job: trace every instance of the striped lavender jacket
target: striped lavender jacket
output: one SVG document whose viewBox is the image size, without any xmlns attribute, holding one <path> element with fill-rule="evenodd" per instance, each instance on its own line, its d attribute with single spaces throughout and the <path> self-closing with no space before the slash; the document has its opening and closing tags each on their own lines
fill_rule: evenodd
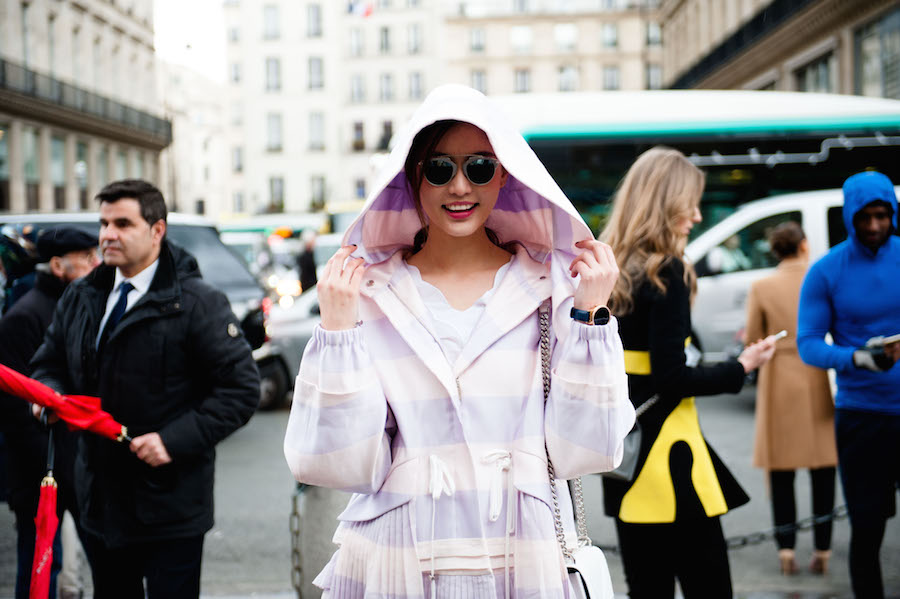
<svg viewBox="0 0 900 599">
<path fill-rule="evenodd" d="M 301 482 L 356 492 L 343 514 L 335 540 L 344 548 L 353 543 L 370 556 L 366 564 L 347 563 L 351 571 L 341 571 L 341 559 L 333 559 L 331 577 L 363 577 L 369 597 L 424 597 L 421 573 L 430 571 L 433 556 L 437 572 L 489 571 L 505 565 L 507 519 L 522 495 L 532 498 L 528 519 L 519 517 L 511 533 L 510 566 L 515 574 L 516 596 L 564 597 L 564 569 L 554 530 L 544 440 L 560 479 L 611 469 L 621 460 L 622 440 L 633 424 L 633 408 L 628 400 L 622 348 L 615 320 L 600 328 L 569 322 L 570 332 L 553 350 L 551 396 L 545 407 L 542 390 L 537 309 L 551 293 L 552 280 L 567 277 L 564 267 L 551 272 L 522 250 L 490 299 L 483 318 L 455 364 L 448 363 L 430 330 L 429 318 L 399 253 L 387 262 L 371 267 L 364 282 L 361 315 L 364 325 L 348 331 L 328 332 L 319 328 L 303 356 L 285 442 L 285 455 L 295 477 Z M 398 547 L 375 547 L 368 538 L 354 536 L 350 523 L 371 521 L 407 503 L 411 541 Z M 573 533 L 566 484 L 559 485 L 568 532 Z M 514 501 L 508 500 L 508 484 L 514 486 Z M 567 313 L 572 300 L 556 308 Z"/>
<path fill-rule="evenodd" d="M 634 422 L 616 319 L 602 327 L 574 323 L 568 316 L 578 280 L 570 277 L 568 267 L 578 251 L 574 243 L 592 234 L 521 136 L 480 92 L 452 84 L 433 91 L 403 132 L 377 178 L 367 205 L 344 237 L 370 265 L 361 289 L 360 318 L 364 324 L 346 332 L 317 330 L 303 355 L 284 445 L 286 459 L 297 481 L 354 492 L 333 538 L 340 547 L 315 583 L 327 590 L 324 597 L 398 599 L 438 597 L 568 597 L 565 569 L 555 532 L 545 444 L 560 479 L 613 469 L 621 460 L 623 439 Z M 486 131 L 496 155 L 509 174 L 487 223 L 503 240 L 518 240 L 521 249 L 493 292 L 472 335 L 453 364 L 448 361 L 440 347 L 429 316 L 398 251 L 409 244 L 420 225 L 402 167 L 414 135 L 423 127 L 440 119 L 464 120 Z M 548 299 L 552 312 L 552 386 L 549 401 L 543 399 L 538 308 Z M 570 548 L 575 542 L 570 498 L 565 484 L 559 484 L 559 499 Z"/>
</svg>

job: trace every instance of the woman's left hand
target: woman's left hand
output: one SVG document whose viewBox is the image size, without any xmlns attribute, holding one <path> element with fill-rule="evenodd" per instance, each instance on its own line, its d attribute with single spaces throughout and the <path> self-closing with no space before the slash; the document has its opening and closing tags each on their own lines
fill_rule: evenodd
<svg viewBox="0 0 900 599">
<path fill-rule="evenodd" d="M 587 239 L 574 244 L 578 248 L 583 250 L 570 265 L 571 277 L 582 276 L 574 297 L 574 307 L 583 310 L 588 310 L 597 306 L 606 306 L 618 277 L 619 271 L 614 255 L 610 247 L 606 244 L 593 239 Z"/>
</svg>

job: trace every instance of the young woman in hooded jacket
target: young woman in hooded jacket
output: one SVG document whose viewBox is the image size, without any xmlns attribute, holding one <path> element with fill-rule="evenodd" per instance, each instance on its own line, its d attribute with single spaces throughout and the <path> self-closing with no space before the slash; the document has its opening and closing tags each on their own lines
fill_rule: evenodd
<svg viewBox="0 0 900 599">
<path fill-rule="evenodd" d="M 606 515 L 614 516 L 630 599 L 661 599 L 674 596 L 676 578 L 685 598 L 729 599 L 732 595 L 729 562 L 719 516 L 748 501 L 747 495 L 707 443 L 700 428 L 694 396 L 739 392 L 748 373 L 769 359 L 774 351 L 774 336 L 748 346 L 737 359 L 703 367 L 687 359 L 691 330 L 690 304 L 696 281 L 692 266 L 683 259 L 684 251 L 691 228 L 701 220 L 699 205 L 705 182 L 703 173 L 679 151 L 658 146 L 642 154 L 631 167 L 617 190 L 608 224 L 601 237 L 614 249 L 621 273 L 610 300 L 620 319 L 620 331 L 624 346 L 631 399 L 637 407 L 656 396 L 655 402 L 639 418 L 642 430 L 637 469 L 633 482 L 603 478 Z"/>
<path fill-rule="evenodd" d="M 596 240 L 524 140 L 485 96 L 466 87 L 451 85 L 435 89 L 416 112 L 387 161 L 362 212 L 345 234 L 345 246 L 329 261 L 318 284 L 322 321 L 303 355 L 284 447 L 286 458 L 297 481 L 354 492 L 333 538 L 339 548 L 315 582 L 328 598 L 498 597 L 569 597 L 565 565 L 557 538 L 547 466 L 548 452 L 559 480 L 614 468 L 621 459 L 623 439 L 634 423 L 616 320 L 605 307 L 618 273 L 610 248 Z M 542 379 L 539 311 L 550 309 L 551 390 L 545 402 Z M 567 545 L 576 547 L 571 503 L 565 483 L 557 486 Z"/>
</svg>

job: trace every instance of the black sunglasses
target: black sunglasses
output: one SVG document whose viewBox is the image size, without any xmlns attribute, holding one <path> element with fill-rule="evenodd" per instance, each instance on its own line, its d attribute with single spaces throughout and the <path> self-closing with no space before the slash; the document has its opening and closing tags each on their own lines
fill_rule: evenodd
<svg viewBox="0 0 900 599">
<path fill-rule="evenodd" d="M 439 155 L 420 162 L 425 180 L 433 186 L 440 187 L 448 184 L 456 175 L 458 166 L 452 158 L 463 158 L 462 169 L 468 181 L 477 186 L 486 185 L 492 181 L 500 163 L 496 158 L 478 155 Z"/>
</svg>

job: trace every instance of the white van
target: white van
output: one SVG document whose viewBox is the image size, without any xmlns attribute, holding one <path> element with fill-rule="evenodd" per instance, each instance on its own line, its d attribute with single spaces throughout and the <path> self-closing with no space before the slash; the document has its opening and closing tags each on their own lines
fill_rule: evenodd
<svg viewBox="0 0 900 599">
<path fill-rule="evenodd" d="M 693 339 L 698 342 L 706 361 L 720 361 L 737 355 L 742 347 L 741 338 L 746 316 L 746 300 L 752 282 L 771 273 L 778 261 L 771 253 L 767 239 L 768 233 L 781 222 L 793 220 L 801 225 L 808 239 L 811 263 L 847 237 L 842 214 L 843 197 L 841 188 L 786 194 L 747 203 L 689 243 L 685 254 L 695 266 L 698 277 L 698 291 L 692 309 Z M 894 189 L 900 194 L 900 186 Z"/>
</svg>

